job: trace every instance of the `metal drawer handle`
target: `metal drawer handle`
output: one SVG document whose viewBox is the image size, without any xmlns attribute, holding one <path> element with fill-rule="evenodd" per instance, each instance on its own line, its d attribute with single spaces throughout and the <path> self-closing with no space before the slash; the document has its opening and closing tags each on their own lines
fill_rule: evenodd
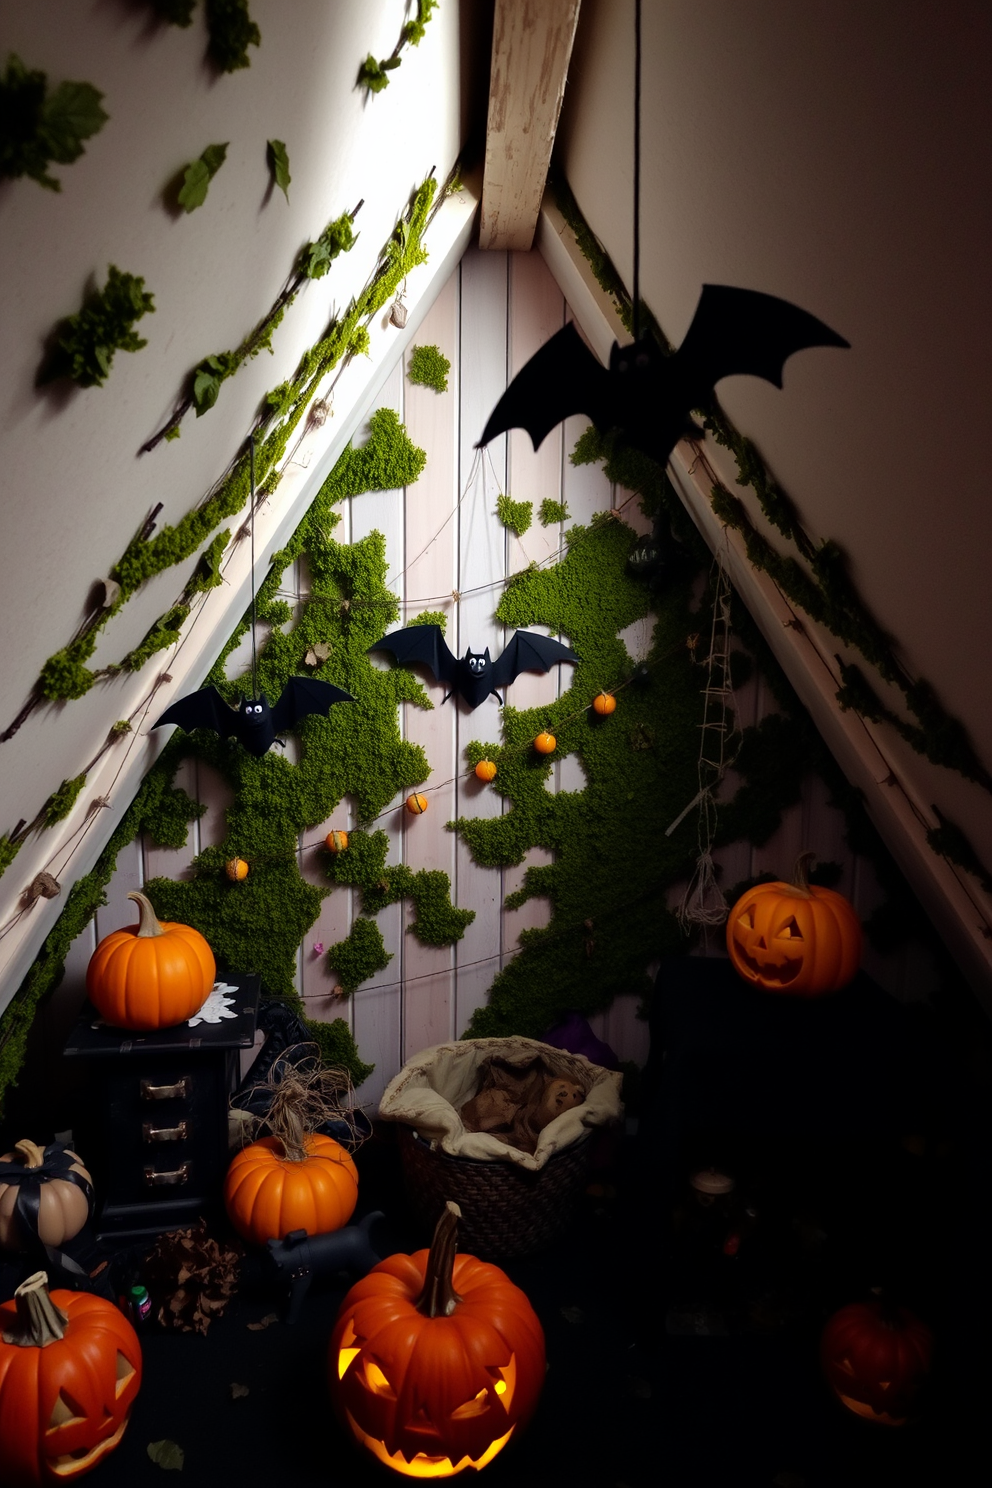
<svg viewBox="0 0 992 1488">
<path fill-rule="evenodd" d="M 146 1186 L 179 1185 L 186 1183 L 188 1179 L 190 1166 L 189 1162 L 184 1162 L 178 1169 L 170 1172 L 159 1171 L 150 1166 L 144 1166 L 144 1177 Z"/>
<path fill-rule="evenodd" d="M 142 1127 L 144 1142 L 150 1142 L 185 1141 L 190 1134 L 190 1123 L 184 1120 L 174 1127 L 156 1127 L 150 1122 L 144 1122 Z"/>
<path fill-rule="evenodd" d="M 184 1097 L 189 1095 L 192 1083 L 190 1077 L 185 1076 L 173 1085 L 156 1085 L 147 1079 L 142 1079 L 140 1083 L 140 1089 L 142 1100 L 160 1100 Z"/>
</svg>

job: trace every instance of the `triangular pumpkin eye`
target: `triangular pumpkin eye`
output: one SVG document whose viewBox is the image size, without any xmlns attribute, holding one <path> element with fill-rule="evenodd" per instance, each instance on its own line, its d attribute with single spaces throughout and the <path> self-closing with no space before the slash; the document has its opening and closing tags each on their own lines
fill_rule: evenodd
<svg viewBox="0 0 992 1488">
<path fill-rule="evenodd" d="M 338 1379 L 343 1378 L 348 1368 L 357 1355 L 361 1352 L 361 1348 L 357 1343 L 358 1336 L 354 1328 L 352 1319 L 348 1318 L 341 1342 L 338 1358 Z"/>
<path fill-rule="evenodd" d="M 116 1360 L 116 1395 L 119 1399 L 136 1372 L 130 1361 L 118 1349 Z"/>
<path fill-rule="evenodd" d="M 749 903 L 741 912 L 739 918 L 739 922 L 749 929 L 753 929 L 755 924 L 754 905 Z"/>
<path fill-rule="evenodd" d="M 515 1354 L 512 1354 L 506 1366 L 499 1367 L 494 1371 L 489 1371 L 496 1375 L 495 1391 L 504 1409 L 509 1412 L 511 1408 L 517 1380 L 517 1370 Z"/>
<path fill-rule="evenodd" d="M 364 1362 L 365 1379 L 369 1387 L 376 1395 L 393 1400 L 397 1399 L 396 1395 L 383 1371 L 373 1360 L 367 1358 Z"/>
<path fill-rule="evenodd" d="M 83 1421 L 87 1419 L 86 1413 L 67 1391 L 61 1390 L 54 1403 L 48 1428 L 52 1430 L 73 1422 Z"/>
<path fill-rule="evenodd" d="M 778 932 L 779 937 L 786 939 L 803 940 L 803 936 L 794 917 L 790 917 L 787 923 Z"/>
</svg>

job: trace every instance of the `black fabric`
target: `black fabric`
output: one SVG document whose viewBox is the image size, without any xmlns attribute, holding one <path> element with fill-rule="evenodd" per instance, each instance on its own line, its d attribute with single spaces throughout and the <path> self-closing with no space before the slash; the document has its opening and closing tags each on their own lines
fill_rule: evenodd
<svg viewBox="0 0 992 1488">
<path fill-rule="evenodd" d="M 54 1142 L 44 1148 L 42 1164 L 30 1167 L 18 1162 L 0 1162 L 0 1184 L 17 1187 L 18 1191 L 14 1209 L 22 1251 L 27 1259 L 30 1270 L 45 1269 L 51 1277 L 68 1277 L 66 1283 L 84 1291 L 93 1289 L 85 1272 L 68 1253 L 44 1242 L 39 1233 L 41 1193 L 44 1185 L 52 1180 L 67 1181 L 80 1188 L 87 1200 L 89 1218 L 93 1215 L 94 1197 L 92 1185 L 84 1175 L 72 1168 L 80 1159 L 63 1144 Z M 53 1280 L 53 1284 L 62 1284 L 60 1280 Z"/>
</svg>

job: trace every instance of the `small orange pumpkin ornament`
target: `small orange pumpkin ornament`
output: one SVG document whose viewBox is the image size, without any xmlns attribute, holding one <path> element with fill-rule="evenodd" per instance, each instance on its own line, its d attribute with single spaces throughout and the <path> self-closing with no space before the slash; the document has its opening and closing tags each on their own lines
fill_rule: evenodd
<svg viewBox="0 0 992 1488">
<path fill-rule="evenodd" d="M 861 1417 L 881 1425 L 896 1426 L 905 1424 L 929 1372 L 934 1338 L 929 1328 L 907 1308 L 891 1305 L 881 1298 L 869 1302 L 848 1304 L 827 1320 L 820 1342 L 821 1363 L 828 1383 L 841 1405 Z"/>
<path fill-rule="evenodd" d="M 26 1225 L 46 1245 L 58 1248 L 79 1233 L 88 1220 L 92 1205 L 92 1187 L 90 1175 L 76 1154 L 60 1144 L 54 1144 L 45 1150 L 30 1140 L 16 1142 L 13 1152 L 0 1156 L 0 1249 L 15 1250 L 28 1246 L 34 1234 L 24 1234 L 25 1224 L 18 1212 L 18 1197 L 34 1188 Z M 4 1165 L 20 1168 L 21 1172 L 2 1173 Z"/>
<path fill-rule="evenodd" d="M 309 1058 L 294 1066 L 286 1055 L 266 1082 L 271 1098 L 266 1115 L 256 1124 L 266 1126 L 271 1134 L 253 1142 L 236 1155 L 229 1166 L 224 1185 L 224 1200 L 230 1220 L 243 1239 L 258 1245 L 281 1239 L 294 1230 L 303 1230 L 312 1235 L 338 1230 L 348 1222 L 357 1203 L 358 1173 L 351 1156 L 340 1143 L 314 1129 L 329 1117 L 340 1114 L 340 1074 Z"/>
<path fill-rule="evenodd" d="M 216 975 L 215 958 L 206 940 L 195 928 L 178 923 L 158 921 L 153 906 L 144 894 L 131 891 L 127 897 L 139 903 L 140 924 L 112 932 L 100 942 L 87 965 L 86 992 L 101 1015 L 113 1026 L 141 1030 L 170 1027 L 189 1019 L 200 1009 L 212 989 Z"/>
<path fill-rule="evenodd" d="M 534 741 L 534 747 L 538 753 L 546 755 L 553 753 L 556 747 L 557 742 L 555 736 L 549 732 L 544 731 L 538 734 Z"/>
<path fill-rule="evenodd" d="M 235 882 L 241 882 L 248 876 L 249 870 L 249 865 L 242 859 L 235 857 L 225 862 L 225 871 L 229 879 Z"/>
<path fill-rule="evenodd" d="M 743 980 L 765 991 L 815 998 L 846 986 L 860 967 L 863 939 L 860 923 L 852 905 L 836 891 L 808 884 L 806 872 L 813 853 L 803 853 L 797 861 L 793 883 L 774 882 L 755 885 L 737 900 L 726 921 L 726 942 L 731 961 Z"/>
<path fill-rule="evenodd" d="M 482 1470 L 528 1420 L 536 1407 L 546 1372 L 543 1331 L 528 1299 L 498 1267 L 456 1252 L 458 1205 L 449 1202 L 437 1225 L 430 1250 L 387 1257 L 349 1291 L 338 1314 L 329 1349 L 329 1382 L 337 1413 L 354 1437 L 383 1464 L 410 1477 L 447 1477 L 466 1469 Z"/>
<path fill-rule="evenodd" d="M 328 850 L 335 854 L 345 851 L 347 849 L 349 840 L 348 833 L 342 830 L 333 830 L 327 834 L 325 841 Z"/>
<path fill-rule="evenodd" d="M 428 807 L 428 801 L 425 795 L 415 793 L 408 797 L 405 804 L 408 812 L 414 815 L 424 814 Z"/>
<path fill-rule="evenodd" d="M 17 1288 L 13 1301 L 0 1305 L 0 1415 L 2 1481 L 11 1488 L 60 1483 L 86 1473 L 119 1445 L 141 1383 L 142 1363 L 140 1345 L 132 1325 L 113 1304 L 95 1295 L 64 1290 L 47 1291 L 47 1274 L 38 1271 Z"/>
<path fill-rule="evenodd" d="M 484 783 L 491 782 L 495 777 L 497 773 L 497 766 L 492 760 L 484 759 L 478 762 L 474 769 L 474 773 L 477 778 Z"/>
<path fill-rule="evenodd" d="M 604 691 L 600 691 L 593 700 L 592 707 L 596 714 L 603 717 L 611 715 L 615 711 L 617 704 L 614 695 Z"/>
</svg>

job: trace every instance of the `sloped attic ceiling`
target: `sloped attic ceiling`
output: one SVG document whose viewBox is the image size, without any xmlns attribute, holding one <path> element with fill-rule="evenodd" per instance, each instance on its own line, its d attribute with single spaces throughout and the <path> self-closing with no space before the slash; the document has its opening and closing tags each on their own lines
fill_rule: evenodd
<svg viewBox="0 0 992 1488">
<path fill-rule="evenodd" d="M 0 425 L 6 475 L 3 700 L 11 718 L 29 694 L 42 664 L 87 618 L 93 590 L 147 517 L 173 524 L 211 489 L 243 441 L 265 391 L 293 372 L 300 354 L 365 282 L 410 193 L 432 167 L 444 178 L 488 95 L 488 6 L 442 0 L 422 42 L 372 99 L 353 86 L 359 60 L 392 52 L 406 11 L 401 1 L 250 0 L 263 39 L 247 70 L 219 77 L 205 66 L 202 21 L 185 31 L 155 24 L 150 2 L 91 0 L 67 27 L 64 2 L 41 0 L 33 7 L 4 6 L 2 46 L 52 78 L 87 78 L 103 90 L 111 121 L 62 177 L 60 197 L 25 181 L 3 184 L 6 390 Z M 784 393 L 751 378 L 725 381 L 719 398 L 737 426 L 754 439 L 815 540 L 836 538 L 851 556 L 853 575 L 913 676 L 926 676 L 992 764 L 992 729 L 981 649 L 990 614 L 983 572 L 991 522 L 975 430 L 988 403 L 988 282 L 979 259 L 988 240 L 988 10 L 975 0 L 941 8 L 910 0 L 893 20 L 835 0 L 803 6 L 645 0 L 642 292 L 671 340 L 681 340 L 703 281 L 738 283 L 780 294 L 810 309 L 851 339 L 853 351 L 808 353 L 789 362 Z M 629 285 L 631 278 L 633 0 L 583 0 L 562 117 L 560 158 L 579 205 Z M 975 985 L 989 987 L 988 903 L 977 882 L 924 847 L 936 802 L 992 861 L 992 811 L 987 793 L 917 756 L 891 728 L 858 725 L 878 754 L 865 776 L 874 815 L 899 855 L 913 841 L 906 869 Z M 42 708 L 4 745 L 2 832 L 34 817 L 58 782 L 75 776 L 103 745 L 109 726 L 146 698 L 152 666 L 63 706 Z M 105 389 L 38 394 L 32 385 L 47 335 L 110 263 L 145 277 L 157 309 L 139 325 L 149 348 L 119 360 Z M 301 244 L 362 198 L 359 244 L 299 299 L 266 354 L 247 364 L 205 419 L 184 421 L 181 440 L 136 459 L 137 446 L 166 420 L 191 368 L 207 353 L 236 345 L 279 294 Z M 807 656 L 774 594 L 748 596 L 806 700 L 815 705 L 835 643 L 807 626 Z M 177 598 L 177 570 L 147 584 L 100 640 L 93 666 L 118 660 Z M 209 143 L 232 141 L 204 208 L 187 216 L 165 208 L 162 188 Z M 615 332 L 599 296 L 547 235 L 548 254 L 587 333 L 603 347 Z M 4 943 L 6 1002 L 56 907 L 39 904 Z M 0 888 L 3 924 L 55 843 L 56 831 L 28 842 Z M 65 826 L 65 884 L 85 869 L 113 824 L 116 802 L 80 847 L 75 816 Z M 681 450 L 684 494 L 714 543 L 723 540 L 706 504 L 707 466 Z M 264 142 L 285 139 L 293 173 L 289 204 L 269 185 Z M 435 272 L 465 243 L 471 205 L 439 228 Z M 248 567 L 236 553 L 216 635 L 244 607 Z M 819 720 L 842 761 L 861 782 L 829 720 L 842 716 L 828 698 Z M 359 417 L 372 377 L 360 387 L 340 384 L 335 399 Z M 209 641 L 175 678 L 195 687 L 209 660 Z M 706 462 L 729 485 L 734 471 L 725 452 L 706 446 Z M 382 369 L 402 344 L 394 328 L 372 354 Z M 323 465 L 351 430 L 340 423 L 318 457 Z M 135 766 L 146 769 L 158 745 L 143 738 Z M 772 534 L 748 492 L 739 492 L 759 529 Z M 411 304 L 431 289 L 411 282 Z M 900 695 L 884 699 L 905 717 Z"/>
</svg>

